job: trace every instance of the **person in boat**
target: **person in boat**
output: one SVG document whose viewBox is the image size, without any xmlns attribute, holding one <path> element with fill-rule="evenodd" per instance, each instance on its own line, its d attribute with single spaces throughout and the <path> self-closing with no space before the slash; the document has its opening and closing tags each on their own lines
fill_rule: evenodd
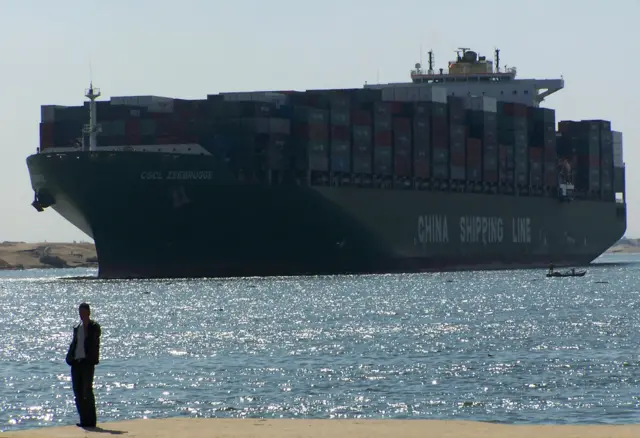
<svg viewBox="0 0 640 438">
<path fill-rule="evenodd" d="M 575 276 L 575 268 L 572 268 L 571 272 L 573 276 L 574 274 Z"/>
<path fill-rule="evenodd" d="M 549 274 L 553 274 L 554 272 L 554 268 L 553 264 L 550 264 L 549 266 L 549 270 L 548 272 Z"/>
</svg>

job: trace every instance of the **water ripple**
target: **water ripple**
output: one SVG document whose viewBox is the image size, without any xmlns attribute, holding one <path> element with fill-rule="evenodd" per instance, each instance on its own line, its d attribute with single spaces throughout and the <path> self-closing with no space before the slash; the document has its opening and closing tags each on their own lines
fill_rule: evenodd
<svg viewBox="0 0 640 438">
<path fill-rule="evenodd" d="M 103 329 L 102 358 L 94 381 L 101 421 L 172 416 L 350 418 L 448 418 L 484 420 L 507 423 L 631 423 L 639 420 L 640 357 L 637 352 L 640 329 L 640 290 L 636 282 L 640 264 L 594 266 L 583 279 L 545 279 L 539 271 L 215 280 L 111 281 L 59 279 L 92 271 L 55 271 L 0 273 L 0 296 L 4 304 L 0 317 L 0 431 L 52 424 L 75 424 L 76 418 L 68 367 L 63 363 L 79 301 L 89 301 Z"/>
</svg>

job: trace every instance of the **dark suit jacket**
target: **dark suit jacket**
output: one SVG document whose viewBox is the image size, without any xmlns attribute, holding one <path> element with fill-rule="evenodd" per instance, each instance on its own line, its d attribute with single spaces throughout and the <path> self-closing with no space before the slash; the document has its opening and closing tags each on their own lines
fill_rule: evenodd
<svg viewBox="0 0 640 438">
<path fill-rule="evenodd" d="M 97 365 L 99 362 L 99 353 L 100 345 L 101 327 L 95 320 L 90 320 L 85 334 L 84 345 L 86 357 L 85 361 L 93 365 Z M 80 323 L 73 328 L 73 338 L 66 356 L 66 363 L 71 366 L 74 360 L 75 349 L 77 342 L 77 334 Z"/>
</svg>

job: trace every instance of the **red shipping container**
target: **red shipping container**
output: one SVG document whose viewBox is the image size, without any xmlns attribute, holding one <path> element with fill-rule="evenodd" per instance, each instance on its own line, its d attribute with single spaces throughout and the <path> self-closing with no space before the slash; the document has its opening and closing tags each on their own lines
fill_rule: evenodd
<svg viewBox="0 0 640 438">
<path fill-rule="evenodd" d="M 410 133 L 411 131 L 411 119 L 407 118 L 395 117 L 393 120 L 393 129 L 394 133 L 397 132 L 405 132 Z"/>
<path fill-rule="evenodd" d="M 555 168 L 555 163 L 545 163 L 544 174 L 544 185 L 550 187 L 557 187 L 558 181 L 557 172 Z"/>
<path fill-rule="evenodd" d="M 449 130 L 448 121 L 446 115 L 444 116 L 432 116 L 431 125 L 432 131 L 436 136 L 436 133 L 442 133 L 443 135 L 447 135 Z"/>
<path fill-rule="evenodd" d="M 450 155 L 451 165 L 453 166 L 457 166 L 464 167 L 465 165 L 465 156 L 464 149 L 458 150 L 459 149 L 455 149 L 451 151 Z"/>
<path fill-rule="evenodd" d="M 54 129 L 54 122 L 42 122 L 44 123 L 40 123 L 40 138 L 51 139 L 53 139 Z"/>
<path fill-rule="evenodd" d="M 518 118 L 527 118 L 527 106 L 524 104 L 509 102 L 505 102 L 503 108 L 503 114 L 507 116 L 512 116 Z"/>
<path fill-rule="evenodd" d="M 375 134 L 374 141 L 374 145 L 379 146 L 387 146 L 391 147 L 392 143 L 392 132 L 390 131 L 377 131 Z"/>
<path fill-rule="evenodd" d="M 505 145 L 499 145 L 499 162 L 502 163 L 506 163 L 508 155 L 508 147 Z"/>
<path fill-rule="evenodd" d="M 54 125 L 53 121 L 48 123 L 40 123 L 40 148 L 43 149 L 49 148 L 54 146 Z"/>
<path fill-rule="evenodd" d="M 437 136 L 436 138 L 435 134 L 432 139 L 432 143 L 431 145 L 433 149 L 448 149 L 449 144 L 447 136 Z"/>
<path fill-rule="evenodd" d="M 563 133 L 569 133 L 575 131 L 576 129 L 579 125 L 579 123 L 574 121 L 559 121 L 558 124 L 558 132 Z"/>
<path fill-rule="evenodd" d="M 349 141 L 350 139 L 350 126 L 332 125 L 331 130 L 331 139 L 334 140 Z"/>
<path fill-rule="evenodd" d="M 353 110 L 351 113 L 351 117 L 352 125 L 364 125 L 366 126 L 371 125 L 372 120 L 372 116 L 370 111 L 364 110 Z"/>
<path fill-rule="evenodd" d="M 140 119 L 130 119 L 125 122 L 124 132 L 128 139 L 140 138 Z"/>
<path fill-rule="evenodd" d="M 514 104 L 511 102 L 505 102 L 503 105 L 503 114 L 507 116 L 513 116 L 515 111 L 514 108 Z"/>
<path fill-rule="evenodd" d="M 467 159 L 468 163 L 470 163 L 474 165 L 481 164 L 482 158 L 482 143 L 480 139 L 472 138 L 467 138 Z"/>
<path fill-rule="evenodd" d="M 394 102 L 389 102 L 390 106 L 390 114 L 400 114 L 403 112 L 404 106 L 404 102 L 396 101 L 392 101 Z"/>
<path fill-rule="evenodd" d="M 527 118 L 527 106 L 524 104 L 518 103 L 514 103 L 514 116 L 518 118 Z"/>
<path fill-rule="evenodd" d="M 406 156 L 399 157 L 397 154 L 394 158 L 394 174 L 397 176 L 402 176 L 407 177 L 411 176 L 411 157 Z"/>
<path fill-rule="evenodd" d="M 533 162 L 537 163 L 542 162 L 543 154 L 543 149 L 541 148 L 536 147 L 534 148 L 529 148 L 529 158 L 531 162 Z"/>
<path fill-rule="evenodd" d="M 415 157 L 413 163 L 414 173 L 414 177 L 419 178 L 430 178 L 430 163 L 428 157 L 419 158 Z"/>
<path fill-rule="evenodd" d="M 496 171 L 491 171 L 485 170 L 483 176 L 483 180 L 487 182 L 496 183 L 497 183 L 498 179 L 498 172 Z"/>
</svg>

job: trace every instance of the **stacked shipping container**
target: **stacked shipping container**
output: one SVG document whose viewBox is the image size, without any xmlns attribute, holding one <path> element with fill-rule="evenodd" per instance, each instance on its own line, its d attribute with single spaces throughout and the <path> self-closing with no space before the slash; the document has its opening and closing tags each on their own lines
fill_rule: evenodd
<svg viewBox="0 0 640 438">
<path fill-rule="evenodd" d="M 371 112 L 364 109 L 354 109 L 351 114 L 352 118 L 352 159 L 353 163 L 352 170 L 353 174 L 371 174 L 372 170 L 372 121 Z"/>
<path fill-rule="evenodd" d="M 529 142 L 531 147 L 536 149 L 531 155 L 538 157 L 531 160 L 531 166 L 535 167 L 535 171 L 531 171 L 532 185 L 553 188 L 557 187 L 557 166 L 556 133 L 555 111 L 547 108 L 536 108 L 530 107 L 528 110 L 529 128 L 528 126 Z"/>
<path fill-rule="evenodd" d="M 449 168 L 450 164 L 449 157 L 449 137 L 450 133 L 448 119 L 448 109 L 446 103 L 432 102 L 430 106 L 431 112 L 431 124 L 430 131 L 431 135 L 432 177 L 437 180 L 449 180 Z"/>
<path fill-rule="evenodd" d="M 450 179 L 454 181 L 466 181 L 466 160 L 467 138 L 466 129 L 467 125 L 465 104 L 465 100 L 459 97 L 448 96 L 449 148 Z"/>
<path fill-rule="evenodd" d="M 347 98 L 339 98 L 342 96 L 337 96 L 330 101 L 329 107 L 330 113 L 330 171 L 340 173 L 351 173 L 351 134 L 350 130 L 351 122 L 350 106 Z"/>
<path fill-rule="evenodd" d="M 612 192 L 613 182 L 613 141 L 609 122 L 601 121 L 561 121 L 558 126 L 560 135 L 558 150 L 559 154 L 572 160 L 573 165 L 576 169 L 574 176 L 575 187 L 579 190 L 591 193 L 591 195 L 600 194 L 603 189 L 603 175 L 604 182 L 607 186 L 606 192 Z M 605 167 L 601 163 L 601 158 L 604 153 L 605 159 Z"/>
<path fill-rule="evenodd" d="M 412 176 L 412 136 L 411 117 L 393 117 L 393 159 L 394 167 L 393 174 L 398 177 L 403 178 L 407 178 Z M 426 176 L 416 173 L 416 177 L 424 178 L 428 177 L 428 171 Z"/>
<path fill-rule="evenodd" d="M 434 110 L 438 110 L 437 106 L 429 102 L 418 102 L 414 104 L 412 125 L 413 131 L 412 146 L 413 144 L 413 177 L 420 179 L 427 179 L 431 177 L 431 170 L 432 156 L 431 151 L 432 147 L 432 115 Z M 439 131 L 440 127 L 435 130 Z"/>
<path fill-rule="evenodd" d="M 467 165 L 468 173 L 471 172 L 474 176 L 480 174 L 480 178 L 485 182 L 491 184 L 496 184 L 498 181 L 498 154 L 497 131 L 497 107 L 495 99 L 484 97 L 472 97 L 467 100 L 468 116 L 467 122 L 470 139 L 479 139 L 481 143 L 481 150 L 471 155 L 469 151 L 477 147 L 474 142 L 468 143 Z"/>
<path fill-rule="evenodd" d="M 98 103 L 98 116 L 102 129 L 98 139 L 100 146 L 200 143 L 218 157 L 234 163 L 234 168 L 302 172 L 327 172 L 422 180 L 447 181 L 500 186 L 508 191 L 522 187 L 551 188 L 558 186 L 558 158 L 569 160 L 577 170 L 576 188 L 611 199 L 614 192 L 614 161 L 618 160 L 614 146 L 618 144 L 607 121 L 560 122 L 559 135 L 555 130 L 555 114 L 553 110 L 497 101 L 487 97 L 448 97 L 446 102 L 407 93 L 399 100 L 382 100 L 382 93 L 371 90 L 331 90 L 300 93 L 272 93 L 259 99 L 251 93 L 251 101 L 234 95 L 212 96 L 200 101 L 160 101 L 137 107 L 128 100 Z M 41 148 L 71 146 L 80 137 L 83 125 L 89 121 L 86 105 L 81 107 L 43 107 L 40 128 Z"/>
<path fill-rule="evenodd" d="M 527 107 L 522 104 L 506 102 L 501 102 L 497 104 L 498 142 L 501 146 L 500 157 L 502 173 L 500 179 L 501 185 L 511 186 L 515 185 L 520 187 L 529 185 L 529 177 L 528 168 L 529 160 L 527 127 L 528 123 L 527 118 Z"/>
<path fill-rule="evenodd" d="M 373 129 L 374 133 L 373 142 L 373 174 L 381 176 L 391 176 L 393 168 L 392 165 L 392 111 L 391 104 L 387 102 L 375 102 L 373 108 Z"/>
<path fill-rule="evenodd" d="M 294 118 L 293 121 L 294 145 L 293 153 L 296 171 L 314 171 L 327 172 L 329 168 L 329 112 L 325 110 L 308 107 L 296 107 L 293 113 Z"/>
</svg>

